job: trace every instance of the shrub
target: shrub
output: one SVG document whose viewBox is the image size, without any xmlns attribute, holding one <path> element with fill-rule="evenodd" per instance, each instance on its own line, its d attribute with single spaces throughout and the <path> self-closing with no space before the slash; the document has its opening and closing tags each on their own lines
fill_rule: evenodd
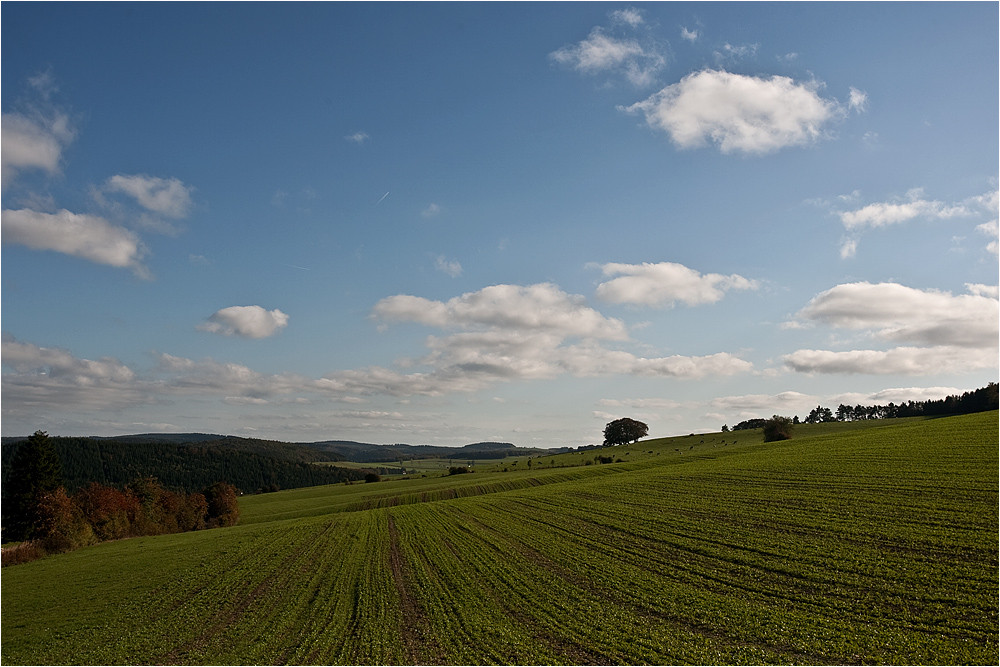
<svg viewBox="0 0 1000 667">
<path fill-rule="evenodd" d="M 448 475 L 452 475 L 469 473 L 471 472 L 469 468 L 462 466 L 452 466 L 449 469 Z"/>
<path fill-rule="evenodd" d="M 775 415 L 765 421 L 763 426 L 764 440 L 766 442 L 780 441 L 790 439 L 792 436 L 793 423 L 791 418 Z"/>
<path fill-rule="evenodd" d="M 379 474 L 372 472 L 370 472 L 365 475 L 365 483 L 371 483 L 380 482 L 381 478 Z"/>
</svg>

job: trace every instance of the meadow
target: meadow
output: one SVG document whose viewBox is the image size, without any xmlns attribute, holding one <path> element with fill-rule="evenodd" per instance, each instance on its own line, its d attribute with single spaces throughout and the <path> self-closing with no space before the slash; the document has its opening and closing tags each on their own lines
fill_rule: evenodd
<svg viewBox="0 0 1000 667">
<path fill-rule="evenodd" d="M 998 664 L 998 415 L 995 411 L 964 416 L 800 426 L 792 440 L 763 444 L 759 430 L 641 441 L 624 447 L 477 465 L 475 474 L 392 477 L 380 483 L 314 487 L 241 498 L 241 525 L 229 528 L 112 542 L 2 570 L 2 660 L 4 664 L 791 664 Z M 597 455 L 612 455 L 617 463 L 594 463 Z"/>
</svg>

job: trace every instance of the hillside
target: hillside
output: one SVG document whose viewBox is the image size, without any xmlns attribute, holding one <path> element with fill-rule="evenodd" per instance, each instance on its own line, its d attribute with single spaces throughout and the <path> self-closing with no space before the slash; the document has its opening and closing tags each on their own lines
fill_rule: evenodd
<svg viewBox="0 0 1000 667">
<path fill-rule="evenodd" d="M 759 433 L 745 431 L 642 441 L 634 445 L 504 462 L 491 472 L 309 488 L 242 498 L 242 525 L 224 529 L 108 543 L 4 570 L 2 593 L 3 663 L 344 664 L 792 664 L 998 664 L 997 568 L 998 416 L 996 411 L 958 417 L 803 425 L 789 441 L 764 444 Z"/>
<path fill-rule="evenodd" d="M 387 444 L 379 445 L 347 441 L 323 441 L 304 444 L 322 451 L 340 456 L 346 460 L 365 463 L 374 463 L 439 458 L 491 459 L 512 456 L 540 455 L 564 452 L 567 448 L 553 449 L 522 448 L 509 443 L 486 442 L 469 444 L 462 447 L 449 447 L 430 445 Z"/>
<path fill-rule="evenodd" d="M 50 438 L 61 461 L 64 484 L 71 492 L 92 482 L 121 487 L 140 477 L 154 476 L 169 489 L 187 492 L 199 491 L 218 481 L 230 482 L 245 494 L 280 488 L 285 489 L 363 479 L 363 472 L 336 466 L 318 466 L 313 463 L 343 460 L 335 454 L 288 443 L 215 436 L 193 441 L 134 436 L 115 438 Z M 16 447 L 6 443 L 2 449 L 2 479 L 5 492 L 11 471 L 11 463 Z"/>
</svg>

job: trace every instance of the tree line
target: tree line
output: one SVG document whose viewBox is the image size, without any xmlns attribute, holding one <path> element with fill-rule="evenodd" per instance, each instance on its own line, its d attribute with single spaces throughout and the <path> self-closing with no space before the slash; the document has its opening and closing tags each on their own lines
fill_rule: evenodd
<svg viewBox="0 0 1000 667">
<path fill-rule="evenodd" d="M 1000 401 L 998 397 L 998 384 L 990 382 L 986 387 L 937 400 L 913 401 L 897 404 L 891 402 L 886 405 L 860 405 L 852 406 L 840 404 L 835 412 L 828 407 L 816 406 L 801 422 L 798 416 L 792 417 L 792 423 L 818 423 L 840 421 L 853 421 L 922 416 L 940 416 L 966 414 L 999 409 Z M 750 419 L 736 424 L 731 430 L 743 430 L 764 428 L 768 420 L 762 419 Z M 730 431 L 729 427 L 724 424 L 722 431 Z"/>
<path fill-rule="evenodd" d="M 218 440 L 194 443 L 174 443 L 71 437 L 48 437 L 61 463 L 63 483 L 70 493 L 96 482 L 109 486 L 123 487 L 138 478 L 155 477 L 167 490 L 185 493 L 199 491 L 220 480 L 226 481 L 245 494 L 362 480 L 365 474 L 361 471 L 329 465 L 318 465 L 300 458 L 306 449 L 262 441 L 240 441 L 224 438 Z M 7 492 L 11 479 L 11 462 L 17 447 L 6 444 L 3 448 L 3 498 L 7 501 Z M 316 452 L 314 458 L 320 460 L 327 455 Z M 236 448 L 252 446 L 253 450 Z"/>
<path fill-rule="evenodd" d="M 226 482 L 215 482 L 198 491 L 186 493 L 168 490 L 154 476 L 138 477 L 120 489 L 93 481 L 71 493 L 65 487 L 61 462 L 52 441 L 44 431 L 38 431 L 17 446 L 10 464 L 10 478 L 3 504 L 3 542 L 21 542 L 14 547 L 3 550 L 3 564 L 8 565 L 109 540 L 172 533 L 233 525 L 239 520 L 238 488 Z"/>
</svg>

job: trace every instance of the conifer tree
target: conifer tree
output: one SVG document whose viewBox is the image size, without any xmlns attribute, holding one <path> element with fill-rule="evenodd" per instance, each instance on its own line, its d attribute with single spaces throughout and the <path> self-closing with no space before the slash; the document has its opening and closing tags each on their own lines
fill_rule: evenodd
<svg viewBox="0 0 1000 667">
<path fill-rule="evenodd" d="M 62 485 L 61 462 L 46 432 L 39 430 L 18 446 L 12 462 L 10 508 L 7 521 L 11 534 L 3 539 L 22 540 L 31 539 L 40 535 L 43 528 L 41 524 L 42 518 L 39 511 L 43 498 L 57 489 Z"/>
</svg>

